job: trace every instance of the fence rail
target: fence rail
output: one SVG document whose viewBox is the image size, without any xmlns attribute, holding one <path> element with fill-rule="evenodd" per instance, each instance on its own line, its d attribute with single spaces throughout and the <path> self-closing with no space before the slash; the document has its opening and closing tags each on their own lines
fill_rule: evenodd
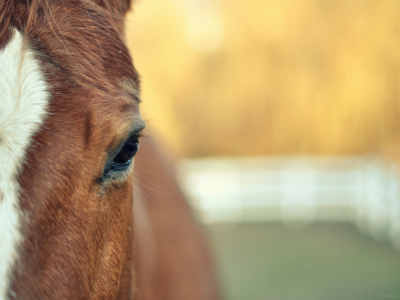
<svg viewBox="0 0 400 300">
<path fill-rule="evenodd" d="M 397 166 L 378 157 L 364 156 L 360 157 L 304 157 L 242 158 L 212 158 L 183 160 L 179 167 L 182 186 L 202 221 L 207 223 L 224 222 L 242 222 L 281 221 L 287 224 L 307 225 L 314 221 L 335 221 L 354 222 L 362 232 L 370 234 L 377 240 L 390 239 L 394 246 L 400 250 L 400 174 Z"/>
</svg>

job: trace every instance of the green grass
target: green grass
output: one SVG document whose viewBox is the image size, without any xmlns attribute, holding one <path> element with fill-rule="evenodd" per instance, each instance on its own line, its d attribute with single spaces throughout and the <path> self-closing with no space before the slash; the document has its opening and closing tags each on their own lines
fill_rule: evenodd
<svg viewBox="0 0 400 300">
<path fill-rule="evenodd" d="M 391 248 L 387 243 L 379 244 L 360 234 L 352 224 L 334 223 L 316 223 L 304 231 L 296 232 L 287 230 L 282 224 L 272 223 L 261 223 L 259 224 L 243 224 L 234 226 L 212 225 L 208 226 L 209 236 L 214 248 L 215 256 L 219 270 L 220 280 L 227 300 L 236 300 L 293 299 L 299 300 L 362 299 L 370 299 L 389 298 L 379 296 L 394 294 L 391 298 L 400 298 L 400 253 Z"/>
</svg>

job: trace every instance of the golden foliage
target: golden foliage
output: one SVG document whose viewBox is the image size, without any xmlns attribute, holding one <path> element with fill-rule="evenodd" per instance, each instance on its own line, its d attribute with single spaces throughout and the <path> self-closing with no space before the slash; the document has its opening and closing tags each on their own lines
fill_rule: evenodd
<svg viewBox="0 0 400 300">
<path fill-rule="evenodd" d="M 128 41 L 137 67 L 143 78 L 143 109 L 150 125 L 160 132 L 176 151 L 185 156 L 222 155 L 257 155 L 299 153 L 322 154 L 351 154 L 397 150 L 400 140 L 400 0 L 248 0 L 210 0 L 206 1 L 184 0 L 143 0 L 136 4 L 135 11 L 128 18 Z"/>
</svg>

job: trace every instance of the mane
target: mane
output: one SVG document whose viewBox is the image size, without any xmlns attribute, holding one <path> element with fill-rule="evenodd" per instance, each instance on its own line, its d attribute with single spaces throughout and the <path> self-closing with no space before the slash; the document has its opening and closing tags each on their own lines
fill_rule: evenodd
<svg viewBox="0 0 400 300">
<path fill-rule="evenodd" d="M 0 51 L 12 35 L 13 29 L 17 29 L 24 36 L 24 44 L 29 46 L 41 56 L 42 60 L 63 71 L 77 84 L 103 91 L 112 89 L 109 83 L 110 74 L 118 72 L 111 62 L 110 56 L 118 54 L 123 55 L 130 61 L 132 61 L 123 44 L 123 16 L 130 7 L 130 0 L 25 0 L 0 0 Z M 138 78 L 136 73 L 131 77 Z"/>
<path fill-rule="evenodd" d="M 67 5 L 73 3 L 76 8 L 82 5 L 86 8 L 94 11 L 100 14 L 108 15 L 113 17 L 117 20 L 121 21 L 124 14 L 129 10 L 131 2 L 130 0 L 125 0 L 119 1 L 113 0 L 109 1 L 105 0 L 89 0 L 67 1 L 41 0 L 0 0 L 0 22 L 1 26 L 0 37 L 7 33 L 8 26 L 18 24 L 24 26 L 26 31 L 29 31 L 33 26 L 36 20 L 41 17 L 50 24 L 56 21 L 53 14 L 57 14 L 59 10 L 65 9 L 65 13 L 68 9 Z M 56 27 L 60 24 L 54 23 Z"/>
</svg>

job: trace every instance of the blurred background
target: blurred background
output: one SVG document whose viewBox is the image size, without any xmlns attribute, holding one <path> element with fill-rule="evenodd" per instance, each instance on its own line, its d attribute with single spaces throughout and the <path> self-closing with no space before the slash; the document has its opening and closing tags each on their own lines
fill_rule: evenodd
<svg viewBox="0 0 400 300">
<path fill-rule="evenodd" d="M 231 300 L 284 299 L 360 299 L 395 296 L 400 297 L 400 125 L 400 1 L 396 0 L 157 0 L 138 0 L 128 18 L 127 39 L 137 68 L 142 77 L 142 112 L 154 136 L 162 140 L 180 160 L 178 167 L 181 183 L 199 219 L 205 226 L 219 269 L 219 275 L 225 298 Z"/>
</svg>

